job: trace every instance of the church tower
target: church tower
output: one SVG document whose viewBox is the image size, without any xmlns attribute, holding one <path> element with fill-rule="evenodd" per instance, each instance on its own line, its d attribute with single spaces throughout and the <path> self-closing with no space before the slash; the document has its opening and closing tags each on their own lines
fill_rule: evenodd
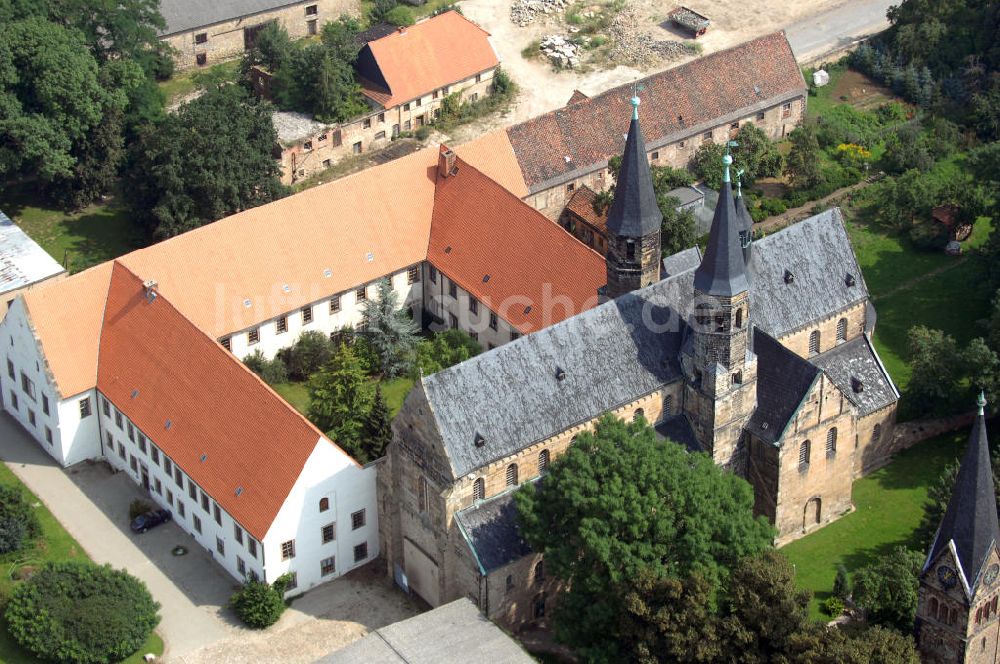
<svg viewBox="0 0 1000 664">
<path fill-rule="evenodd" d="M 753 220 L 746 206 L 744 198 L 742 194 L 742 179 L 743 169 L 737 170 L 737 184 L 735 198 L 735 207 L 739 224 L 739 229 L 740 241 L 745 263 L 749 264 L 751 253 Z"/>
<path fill-rule="evenodd" d="M 918 646 L 922 663 L 994 664 L 999 661 L 1000 620 L 998 616 L 998 595 L 1000 591 L 1000 530 L 985 420 L 985 397 L 979 394 L 978 412 L 948 505 L 921 573 L 916 621 Z"/>
<path fill-rule="evenodd" d="M 742 222 L 737 213 L 730 178 L 731 157 L 728 153 L 723 157 L 724 179 L 704 256 L 694 275 L 694 307 L 691 340 L 684 363 L 688 380 L 685 408 L 702 448 L 713 456 L 716 463 L 741 475 L 745 474 L 745 449 L 742 444 L 744 427 L 756 407 L 757 361 L 750 348 L 749 285 L 741 238 Z"/>
<path fill-rule="evenodd" d="M 606 256 L 607 284 L 602 294 L 610 300 L 625 294 L 660 281 L 662 215 L 659 209 L 654 190 L 643 136 L 639 124 L 638 115 L 639 97 L 632 97 L 633 112 L 620 171 L 616 182 L 614 199 L 609 211 L 607 220 L 608 248 Z"/>
</svg>

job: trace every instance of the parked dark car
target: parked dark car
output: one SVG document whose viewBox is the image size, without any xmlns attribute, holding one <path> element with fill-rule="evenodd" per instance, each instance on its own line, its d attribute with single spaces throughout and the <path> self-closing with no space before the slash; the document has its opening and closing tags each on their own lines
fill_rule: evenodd
<svg viewBox="0 0 1000 664">
<path fill-rule="evenodd" d="M 133 532 L 142 533 L 163 523 L 170 521 L 172 517 L 170 511 L 163 509 L 149 511 L 139 515 L 132 520 L 130 527 Z"/>
</svg>

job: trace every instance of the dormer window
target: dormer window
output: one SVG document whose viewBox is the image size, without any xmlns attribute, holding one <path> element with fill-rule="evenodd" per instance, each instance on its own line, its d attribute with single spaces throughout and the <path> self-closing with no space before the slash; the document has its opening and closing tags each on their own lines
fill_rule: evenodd
<svg viewBox="0 0 1000 664">
<path fill-rule="evenodd" d="M 794 275 L 791 271 L 787 270 L 784 273 L 784 281 L 786 284 L 790 284 L 794 283 Z"/>
</svg>

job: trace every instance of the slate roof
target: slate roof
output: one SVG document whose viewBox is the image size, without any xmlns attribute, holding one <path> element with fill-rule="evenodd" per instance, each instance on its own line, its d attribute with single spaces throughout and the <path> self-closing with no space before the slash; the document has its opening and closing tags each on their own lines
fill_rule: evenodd
<svg viewBox="0 0 1000 664">
<path fill-rule="evenodd" d="M 634 114 L 631 121 L 618 177 L 616 183 L 614 200 L 608 212 L 606 227 L 608 231 L 620 237 L 640 238 L 659 232 L 662 220 L 653 185 L 643 136 L 638 117 L 638 107 L 639 101 L 637 97 L 633 101 Z"/>
<path fill-rule="evenodd" d="M 700 189 L 693 185 L 689 185 L 675 188 L 666 193 L 666 197 L 672 197 L 678 200 L 678 205 L 682 206 L 704 200 L 706 194 Z"/>
<path fill-rule="evenodd" d="M 701 261 L 702 257 L 700 249 L 696 246 L 694 246 L 671 255 L 663 259 L 661 274 L 662 278 L 679 274 L 683 272 L 697 268 Z"/>
<path fill-rule="evenodd" d="M 0 294 L 22 288 L 65 272 L 64 268 L 35 242 L 18 226 L 0 211 Z"/>
<path fill-rule="evenodd" d="M 747 232 L 752 232 L 753 221 L 745 203 L 745 199 L 738 190 L 737 195 L 734 202 L 738 220 L 738 226 L 739 230 Z"/>
<path fill-rule="evenodd" d="M 811 359 L 814 364 L 823 370 L 855 406 L 862 417 L 894 403 L 899 397 L 899 393 L 878 357 L 867 336 L 861 335 Z"/>
<path fill-rule="evenodd" d="M 759 329 L 754 329 L 753 348 L 758 360 L 757 407 L 746 428 L 766 442 L 773 443 L 778 441 L 804 398 L 821 372 L 819 368 L 786 348 L 776 340 Z"/>
<path fill-rule="evenodd" d="M 784 33 L 777 32 L 731 48 L 698 58 L 686 64 L 659 72 L 637 82 L 645 87 L 643 102 L 650 111 L 642 120 L 648 149 L 654 149 L 716 124 L 723 118 L 745 115 L 806 93 L 806 85 Z M 632 82 L 587 99 L 574 98 L 567 106 L 508 128 L 507 132 L 529 190 L 535 192 L 546 189 L 576 173 L 586 173 L 605 166 L 610 157 L 623 153 L 630 115 L 629 100 L 634 95 Z"/>
<path fill-rule="evenodd" d="M 694 287 L 699 291 L 710 295 L 730 297 L 749 290 L 745 262 L 739 237 L 741 221 L 737 216 L 730 182 L 727 174 L 714 215 L 708 242 L 702 262 L 695 272 Z"/>
<path fill-rule="evenodd" d="M 509 491 L 481 502 L 456 513 L 455 518 L 467 542 L 481 565 L 483 572 L 487 574 L 523 557 L 532 551 L 519 532 L 516 510 L 513 498 L 513 491 Z"/>
<path fill-rule="evenodd" d="M 629 402 L 683 377 L 677 363 L 693 296 L 694 270 L 681 272 L 540 331 L 422 379 L 422 385 L 455 478 Z M 774 338 L 801 326 L 822 319 L 867 294 L 858 269 L 856 286 L 849 287 L 835 276 L 858 268 L 838 211 L 829 211 L 778 232 L 755 244 L 753 260 L 760 274 L 751 281 L 752 323 Z M 802 277 L 787 285 L 782 277 L 784 265 L 791 265 Z M 478 448 L 474 442 L 478 433 L 486 443 Z M 565 379 L 557 380 L 557 368 L 565 372 Z M 647 318 L 662 329 L 644 323 L 644 309 Z M 885 393 L 872 386 L 874 395 Z"/>
<path fill-rule="evenodd" d="M 751 320 L 774 338 L 778 338 L 828 315 L 868 298 L 867 288 L 844 226 L 840 209 L 833 208 L 754 242 L 749 268 L 752 287 L 751 306 Z M 792 283 L 785 283 L 786 270 L 792 274 Z M 847 285 L 848 274 L 853 278 L 854 285 Z"/>
<path fill-rule="evenodd" d="M 468 598 L 462 598 L 411 618 L 382 627 L 347 646 L 318 660 L 315 664 L 447 664 L 457 661 L 496 664 L 532 664 L 536 661 L 524 651 L 519 644 L 484 616 Z"/>
<path fill-rule="evenodd" d="M 301 0 L 295 1 L 283 0 L 160 0 L 159 9 L 166 23 L 166 28 L 159 33 L 164 36 L 208 26 L 239 17 L 245 17 L 291 5 L 306 5 L 311 0 Z"/>
<path fill-rule="evenodd" d="M 985 419 L 981 408 L 972 428 L 968 444 L 957 475 L 952 495 L 925 564 L 925 570 L 953 543 L 970 596 L 974 594 L 985 561 L 991 550 L 1000 543 L 1000 529 Z"/>
</svg>

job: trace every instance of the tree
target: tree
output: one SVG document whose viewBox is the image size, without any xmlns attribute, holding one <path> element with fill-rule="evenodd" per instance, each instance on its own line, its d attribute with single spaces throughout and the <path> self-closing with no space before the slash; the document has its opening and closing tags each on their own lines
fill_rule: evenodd
<svg viewBox="0 0 1000 664">
<path fill-rule="evenodd" d="M 727 591 L 725 599 L 726 613 L 722 626 L 727 652 L 731 653 L 735 662 L 760 663 L 773 661 L 774 657 L 789 651 L 795 635 L 808 625 L 808 604 L 811 594 L 795 587 L 793 567 L 781 553 L 770 549 L 761 555 L 743 559 L 733 569 L 727 582 Z"/>
<path fill-rule="evenodd" d="M 333 350 L 330 340 L 326 335 L 317 330 L 303 332 L 292 346 L 280 354 L 283 358 L 288 368 L 289 375 L 296 380 L 306 380 L 323 366 L 331 357 Z"/>
<path fill-rule="evenodd" d="M 33 508 L 29 505 L 21 491 L 15 486 L 0 485 L 0 554 L 21 550 L 26 541 L 37 537 L 41 532 L 41 527 Z"/>
<path fill-rule="evenodd" d="M 369 343 L 379 358 L 381 371 L 386 378 L 392 378 L 409 373 L 413 364 L 414 355 L 418 341 L 418 325 L 412 320 L 410 310 L 399 306 L 399 295 L 394 289 L 389 279 L 382 279 L 378 284 L 378 294 L 376 298 L 365 300 L 362 311 L 364 324 L 361 334 Z"/>
<path fill-rule="evenodd" d="M 723 157 L 726 152 L 726 145 L 710 142 L 701 145 L 696 151 L 691 164 L 692 170 L 698 179 L 711 189 L 720 190 L 722 186 L 723 171 L 722 162 Z"/>
<path fill-rule="evenodd" d="M 843 600 L 849 599 L 851 593 L 850 588 L 850 584 L 847 570 L 843 563 L 837 566 L 836 574 L 833 586 L 833 596 Z"/>
<path fill-rule="evenodd" d="M 784 657 L 776 660 L 796 664 L 870 664 L 874 662 L 881 664 L 920 664 L 912 637 L 877 625 L 868 627 L 839 627 L 829 628 L 821 624 L 810 624 L 793 636 L 789 650 Z"/>
<path fill-rule="evenodd" d="M 124 660 L 142 646 L 159 621 L 158 611 L 159 607 L 141 581 L 122 570 L 80 562 L 48 563 L 22 584 L 16 586 L 5 611 L 9 633 L 21 647 L 43 660 L 97 664 Z"/>
<path fill-rule="evenodd" d="M 129 149 L 124 181 L 124 191 L 133 215 L 145 224 L 154 238 L 164 239 L 238 212 L 279 198 L 287 192 L 278 179 L 279 171 L 271 153 L 277 138 L 272 122 L 270 105 L 257 99 L 240 86 L 228 85 L 207 91 L 204 95 L 184 105 L 157 125 L 145 128 Z"/>
<path fill-rule="evenodd" d="M 792 187 L 798 189 L 807 189 L 817 186 L 822 183 L 824 179 L 819 167 L 819 145 L 814 126 L 810 124 L 805 124 L 792 131 L 789 135 L 789 139 L 792 145 L 791 149 L 785 160 L 784 174 L 787 176 Z"/>
<path fill-rule="evenodd" d="M 599 420 L 594 434 L 584 433 L 550 469 L 544 482 L 524 485 L 515 495 L 522 534 L 535 551 L 544 552 L 547 568 L 568 585 L 554 616 L 556 637 L 577 649 L 584 658 L 613 659 L 620 656 L 623 644 L 614 637 L 627 581 L 646 571 L 662 577 L 683 578 L 692 573 L 700 574 L 714 585 L 726 577 L 729 569 L 738 559 L 770 548 L 774 530 L 762 519 L 752 517 L 753 491 L 745 481 L 718 468 L 709 456 L 700 453 L 690 454 L 674 442 L 658 440 L 652 428 L 642 420 L 627 424 L 607 414 Z"/>
<path fill-rule="evenodd" d="M 657 202 L 663 218 L 661 225 L 661 255 L 666 257 L 695 245 L 697 241 L 697 229 L 695 215 L 690 209 L 676 210 L 681 201 L 673 197 L 657 195 Z"/>
<path fill-rule="evenodd" d="M 245 582 L 241 588 L 232 595 L 229 603 L 244 624 L 254 629 L 263 629 L 275 623 L 280 618 L 286 607 L 283 597 L 283 584 L 273 586 L 259 580 L 253 579 Z"/>
<path fill-rule="evenodd" d="M 328 433 L 332 440 L 345 447 L 357 446 L 361 438 L 364 416 L 369 410 L 372 400 L 372 387 L 350 346 L 343 343 L 326 364 L 308 382 L 310 401 L 307 416 L 317 427 Z"/>
<path fill-rule="evenodd" d="M 250 69 L 255 66 L 260 66 L 273 73 L 281 70 L 288 65 L 293 51 L 294 45 L 286 29 L 278 22 L 269 22 L 257 33 L 253 47 L 244 54 L 241 69 L 243 78 L 248 78 Z M 328 26 L 333 24 L 328 22 L 324 27 L 324 35 Z M 276 93 L 272 88 L 272 94 Z"/>
<path fill-rule="evenodd" d="M 918 578 L 923 562 L 923 554 L 898 546 L 894 551 L 857 571 L 854 576 L 853 586 L 854 590 L 853 597 L 856 604 L 866 610 L 872 622 L 894 628 L 905 634 L 912 632 L 917 605 L 919 582 Z"/>
<path fill-rule="evenodd" d="M 920 545 L 920 550 L 929 550 L 933 542 L 933 539 L 942 520 L 953 491 L 959 468 L 959 464 L 956 460 L 945 467 L 936 481 L 928 489 L 927 497 L 923 507 L 924 511 L 921 522 L 916 531 L 916 540 Z M 1000 503 L 1000 452 L 993 452 L 991 456 L 991 463 L 995 489 L 997 493 L 998 503 Z"/>
<path fill-rule="evenodd" d="M 958 345 L 954 338 L 938 330 L 915 325 L 909 332 L 909 347 L 911 358 L 912 374 L 906 395 L 913 412 L 949 414 L 972 402 L 972 395 L 982 389 L 994 391 L 1000 386 L 1000 359 L 982 338 L 975 338 L 964 349 Z"/>
<path fill-rule="evenodd" d="M 731 150 L 734 172 L 741 169 L 744 184 L 750 187 L 757 178 L 777 176 L 781 170 L 782 158 L 776 147 L 763 131 L 750 122 L 740 127 L 733 140 L 737 143 Z M 726 150 L 725 144 L 705 143 L 695 152 L 693 167 L 695 174 L 710 188 L 718 190 L 722 185 L 722 158 Z"/>
<path fill-rule="evenodd" d="M 356 460 L 363 464 L 371 462 L 384 456 L 386 448 L 392 439 L 391 418 L 388 407 L 383 395 L 380 385 L 376 385 L 375 394 L 371 407 L 363 418 L 361 438 L 356 448 L 347 450 Z"/>
<path fill-rule="evenodd" d="M 430 339 L 422 339 L 418 344 L 416 351 L 416 365 L 424 376 L 432 374 L 464 361 L 479 354 L 482 350 L 482 346 L 466 332 L 458 328 L 451 328 L 445 331 L 434 333 Z"/>
</svg>

